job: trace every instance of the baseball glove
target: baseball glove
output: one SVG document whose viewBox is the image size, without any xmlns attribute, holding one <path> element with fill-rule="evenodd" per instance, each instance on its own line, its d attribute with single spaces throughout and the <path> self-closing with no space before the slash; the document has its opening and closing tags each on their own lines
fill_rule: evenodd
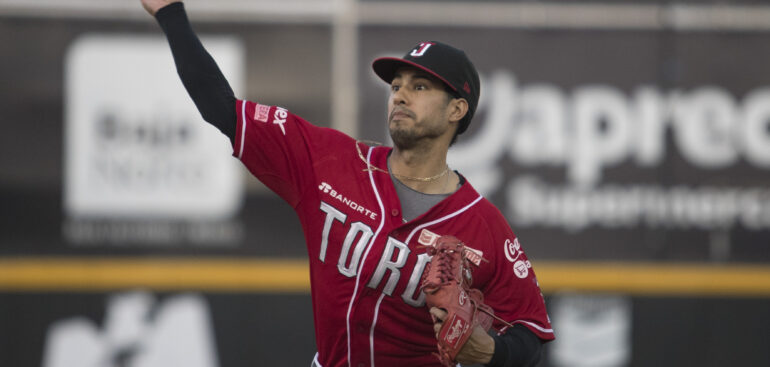
<svg viewBox="0 0 770 367">
<path fill-rule="evenodd" d="M 484 330 L 488 330 L 492 325 L 493 312 L 491 308 L 483 303 L 483 295 L 481 291 L 469 288 L 472 282 L 470 263 L 465 256 L 466 248 L 460 240 L 452 236 L 441 236 L 436 241 L 433 247 L 428 247 L 428 254 L 432 255 L 432 260 L 426 267 L 422 280 L 421 287 L 426 296 L 426 303 L 429 308 L 436 307 L 446 311 L 447 315 L 437 336 L 438 351 L 437 356 L 442 363 L 447 366 L 456 366 L 455 358 L 472 333 L 476 325 L 480 325 Z"/>
</svg>

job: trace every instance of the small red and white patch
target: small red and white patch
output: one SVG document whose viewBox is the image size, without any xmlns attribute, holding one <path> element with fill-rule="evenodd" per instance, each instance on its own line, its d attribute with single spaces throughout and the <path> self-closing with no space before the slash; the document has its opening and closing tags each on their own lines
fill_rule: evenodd
<svg viewBox="0 0 770 367">
<path fill-rule="evenodd" d="M 437 241 L 441 236 L 426 229 L 422 229 L 418 238 L 418 243 L 427 246 L 435 247 Z M 479 266 L 483 258 L 483 252 L 479 250 L 471 248 L 464 244 L 464 251 L 463 256 L 467 259 L 472 263 Z"/>
<path fill-rule="evenodd" d="M 426 246 L 435 246 L 436 241 L 437 241 L 440 236 L 426 229 L 423 229 L 420 233 L 418 240 L 418 244 L 419 243 Z"/>
<path fill-rule="evenodd" d="M 265 123 L 268 121 L 269 115 L 270 106 L 263 105 L 261 104 L 257 104 L 255 110 L 254 115 L 254 119 L 261 122 Z"/>
<path fill-rule="evenodd" d="M 465 258 L 469 260 L 469 261 L 477 266 L 479 266 L 481 262 L 483 259 L 483 252 L 466 246 L 464 254 Z"/>
<path fill-rule="evenodd" d="M 468 297 L 466 293 L 465 292 L 461 290 L 461 291 L 459 294 L 459 299 L 458 299 L 460 307 L 461 306 L 463 306 Z"/>
</svg>

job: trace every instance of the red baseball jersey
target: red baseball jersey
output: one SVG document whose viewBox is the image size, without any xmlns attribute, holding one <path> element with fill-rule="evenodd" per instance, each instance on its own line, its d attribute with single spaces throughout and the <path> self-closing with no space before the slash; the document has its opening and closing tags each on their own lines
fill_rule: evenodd
<svg viewBox="0 0 770 367">
<path fill-rule="evenodd" d="M 437 235 L 454 235 L 477 252 L 471 260 L 479 264 L 473 271 L 473 287 L 480 289 L 497 316 L 514 324 L 523 324 L 543 340 L 552 340 L 554 336 L 535 274 L 517 239 L 499 210 L 479 194 L 466 182 L 454 193 L 414 220 L 404 223 L 399 200 L 389 174 L 367 168 L 367 164 L 387 170 L 388 147 L 369 147 L 336 130 L 315 126 L 279 107 L 262 105 L 246 101 L 237 101 L 238 117 L 234 153 L 253 174 L 291 205 L 297 213 L 303 228 L 308 252 L 318 362 L 322 367 L 361 366 L 442 366 L 434 355 L 436 344 L 431 318 L 420 288 L 421 275 L 430 259 L 425 246 Z M 500 331 L 504 325 L 495 324 Z"/>
</svg>

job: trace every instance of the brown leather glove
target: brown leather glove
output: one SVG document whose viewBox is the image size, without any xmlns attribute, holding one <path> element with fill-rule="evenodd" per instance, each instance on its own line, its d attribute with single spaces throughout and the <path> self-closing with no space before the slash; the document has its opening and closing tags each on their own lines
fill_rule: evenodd
<svg viewBox="0 0 770 367">
<path fill-rule="evenodd" d="M 432 255 L 432 260 L 426 267 L 422 280 L 421 288 L 426 295 L 427 308 L 436 307 L 444 310 L 448 313 L 437 336 L 438 351 L 437 356 L 445 366 L 456 366 L 455 358 L 472 333 L 475 325 L 479 325 L 485 330 L 489 330 L 492 325 L 493 312 L 491 308 L 483 303 L 483 295 L 481 291 L 469 288 L 472 282 L 470 263 L 465 256 L 466 248 L 460 240 L 453 236 L 441 236 L 436 242 L 434 246 L 428 248 L 428 254 Z"/>
</svg>

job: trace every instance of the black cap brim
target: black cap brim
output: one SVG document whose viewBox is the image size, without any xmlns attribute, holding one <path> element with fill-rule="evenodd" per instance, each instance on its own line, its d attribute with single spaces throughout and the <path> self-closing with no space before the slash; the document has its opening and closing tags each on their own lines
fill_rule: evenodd
<svg viewBox="0 0 770 367">
<path fill-rule="evenodd" d="M 374 71 L 381 79 L 387 83 L 391 83 L 395 76 L 397 70 L 402 67 L 413 67 L 424 71 L 440 80 L 453 91 L 458 92 L 458 91 L 452 84 L 435 72 L 423 66 L 413 62 L 399 58 L 393 57 L 382 57 L 374 60 L 372 67 Z"/>
</svg>

